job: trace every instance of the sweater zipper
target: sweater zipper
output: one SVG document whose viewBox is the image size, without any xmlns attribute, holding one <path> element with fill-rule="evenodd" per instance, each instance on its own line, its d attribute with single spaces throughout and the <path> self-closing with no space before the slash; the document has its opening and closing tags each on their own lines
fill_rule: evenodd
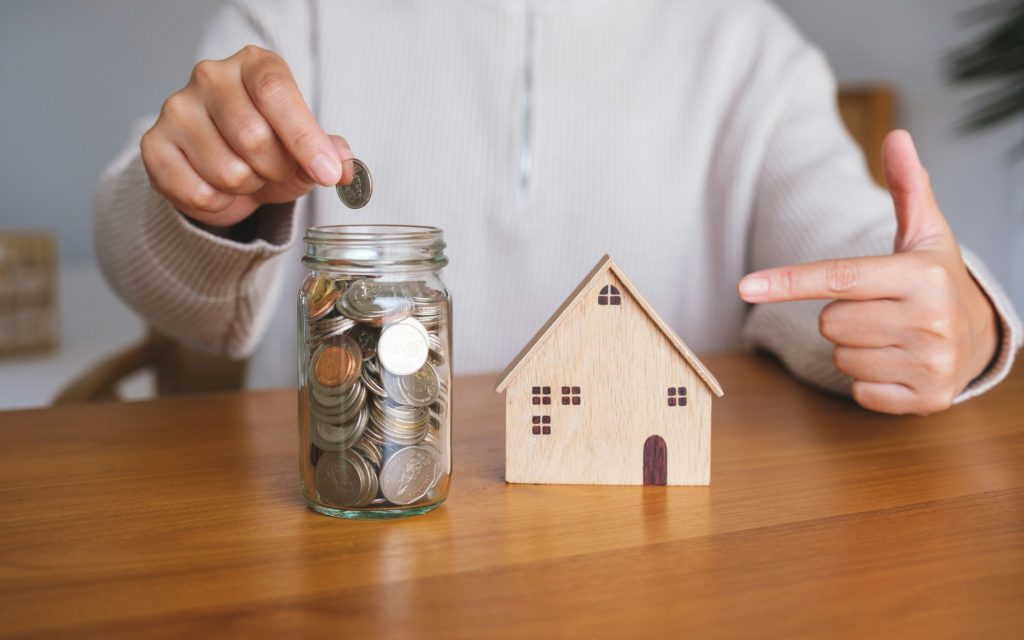
<svg viewBox="0 0 1024 640">
<path fill-rule="evenodd" d="M 532 166 L 534 79 L 534 57 L 536 14 L 532 1 L 526 3 L 525 14 L 525 36 L 523 60 L 523 88 L 520 106 L 520 129 L 519 170 L 517 196 L 517 205 L 519 209 L 525 209 L 529 201 Z"/>
</svg>

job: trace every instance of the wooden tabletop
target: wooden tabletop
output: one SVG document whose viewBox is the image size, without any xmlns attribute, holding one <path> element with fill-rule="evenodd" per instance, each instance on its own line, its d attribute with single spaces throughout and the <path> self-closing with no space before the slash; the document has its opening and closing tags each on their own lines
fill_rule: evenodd
<svg viewBox="0 0 1024 640">
<path fill-rule="evenodd" d="M 1024 627 L 1024 379 L 1019 370 L 990 394 L 927 419 L 880 416 L 799 385 L 767 359 L 725 354 L 704 359 L 727 391 L 714 407 L 711 487 L 597 487 L 508 485 L 504 484 L 502 399 L 492 392 L 494 376 L 462 378 L 455 385 L 455 476 L 449 502 L 431 514 L 395 521 L 341 521 L 307 510 L 298 488 L 295 392 L 284 390 L 0 413 L 0 637 L 429 637 L 444 638 L 611 637 L 853 637 L 1011 637 Z"/>
</svg>

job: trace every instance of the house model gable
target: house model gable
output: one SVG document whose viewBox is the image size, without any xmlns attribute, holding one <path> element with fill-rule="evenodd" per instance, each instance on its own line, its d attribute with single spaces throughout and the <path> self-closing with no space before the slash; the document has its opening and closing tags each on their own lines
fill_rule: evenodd
<svg viewBox="0 0 1024 640">
<path fill-rule="evenodd" d="M 506 480 L 512 482 L 580 484 L 708 484 L 710 469 L 710 414 L 712 397 L 722 396 L 722 388 L 712 374 L 655 312 L 610 257 L 604 256 L 503 373 L 495 391 L 506 393 Z"/>
</svg>

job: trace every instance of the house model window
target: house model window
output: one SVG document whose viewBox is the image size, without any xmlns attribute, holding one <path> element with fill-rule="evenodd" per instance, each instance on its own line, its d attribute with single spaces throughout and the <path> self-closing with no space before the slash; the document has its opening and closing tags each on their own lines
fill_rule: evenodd
<svg viewBox="0 0 1024 640">
<path fill-rule="evenodd" d="M 535 435 L 551 435 L 551 416 L 532 416 L 532 433 Z"/>
<path fill-rule="evenodd" d="M 561 388 L 562 392 L 561 405 L 572 405 L 579 406 L 581 403 L 581 388 L 578 386 L 564 386 Z"/>
<path fill-rule="evenodd" d="M 687 389 L 684 387 L 668 387 L 668 406 L 673 407 L 685 407 L 687 404 Z"/>
<path fill-rule="evenodd" d="M 613 285 L 605 285 L 600 291 L 598 298 L 598 305 L 621 305 L 621 297 L 619 289 Z"/>
<path fill-rule="evenodd" d="M 532 405 L 551 405 L 551 386 L 532 386 Z"/>
</svg>

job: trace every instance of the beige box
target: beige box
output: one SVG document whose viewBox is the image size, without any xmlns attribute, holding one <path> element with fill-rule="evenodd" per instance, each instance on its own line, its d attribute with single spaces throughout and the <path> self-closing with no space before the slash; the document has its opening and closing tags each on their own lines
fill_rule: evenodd
<svg viewBox="0 0 1024 640">
<path fill-rule="evenodd" d="M 57 265 L 56 242 L 51 233 L 7 230 L 0 232 L 0 357 L 45 352 L 56 347 L 58 340 L 57 295 Z"/>
</svg>

